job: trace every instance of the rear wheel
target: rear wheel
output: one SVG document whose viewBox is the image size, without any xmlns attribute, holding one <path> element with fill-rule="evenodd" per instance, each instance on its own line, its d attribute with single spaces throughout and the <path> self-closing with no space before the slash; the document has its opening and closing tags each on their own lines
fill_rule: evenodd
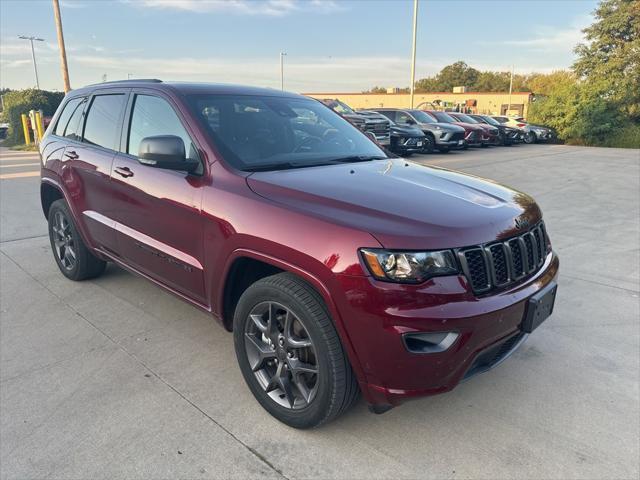
<svg viewBox="0 0 640 480">
<path fill-rule="evenodd" d="M 65 200 L 61 199 L 52 203 L 48 216 L 48 225 L 50 241 L 56 262 L 61 272 L 69 279 L 78 281 L 97 277 L 104 272 L 107 263 L 94 256 L 84 243 L 75 225 Z"/>
<path fill-rule="evenodd" d="M 253 284 L 241 296 L 234 315 L 234 341 L 237 358 L 244 378 L 257 401 L 274 417 L 287 425 L 297 428 L 312 428 L 331 420 L 351 406 L 358 397 L 359 389 L 335 328 L 318 294 L 306 283 L 292 274 L 284 273 L 262 279 Z"/>
</svg>

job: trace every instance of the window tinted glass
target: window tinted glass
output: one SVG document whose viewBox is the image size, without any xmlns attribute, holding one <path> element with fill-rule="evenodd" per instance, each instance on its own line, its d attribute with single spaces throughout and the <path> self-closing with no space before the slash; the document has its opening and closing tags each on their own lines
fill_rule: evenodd
<svg viewBox="0 0 640 480">
<path fill-rule="evenodd" d="M 56 125 L 55 131 L 55 135 L 64 136 L 65 129 L 67 128 L 74 113 L 78 107 L 82 102 L 83 98 L 76 98 L 68 101 L 63 110 Z"/>
<path fill-rule="evenodd" d="M 385 116 L 394 123 L 396 120 L 396 111 L 383 110 L 378 112 L 382 114 Z"/>
<path fill-rule="evenodd" d="M 81 100 L 81 102 L 75 109 L 67 125 L 64 129 L 63 136 L 72 140 L 81 141 L 82 137 L 82 121 L 83 113 L 86 103 L 86 98 Z"/>
<path fill-rule="evenodd" d="M 99 95 L 94 97 L 90 106 L 85 124 L 83 139 L 84 142 L 110 149 L 117 149 L 117 136 L 120 118 L 125 102 L 125 94 L 110 94 L 108 95 Z"/>
<path fill-rule="evenodd" d="M 397 112 L 397 123 L 402 124 L 406 124 L 413 120 L 409 114 L 404 112 Z"/>
<path fill-rule="evenodd" d="M 190 138 L 177 115 L 169 103 L 163 99 L 158 97 L 146 95 L 136 95 L 130 126 L 127 149 L 127 153 L 137 156 L 141 140 L 146 137 L 162 135 L 174 135 L 182 138 L 185 146 L 185 151 L 190 158 L 195 158 L 197 155 L 193 146 Z"/>
<path fill-rule="evenodd" d="M 423 123 L 427 124 L 432 123 L 436 123 L 436 120 L 430 115 L 420 110 L 411 110 L 410 112 L 413 116 L 419 123 Z"/>
<path fill-rule="evenodd" d="M 481 118 L 485 120 L 488 123 L 492 125 L 497 126 L 501 124 L 493 118 L 488 116 L 482 116 Z"/>
<path fill-rule="evenodd" d="M 188 100 L 194 112 L 226 160 L 239 169 L 261 169 L 296 168 L 343 160 L 347 157 L 366 157 L 387 158 L 386 154 L 366 136 L 347 121 L 317 101 L 308 99 L 272 96 L 253 96 L 215 95 L 191 95 Z"/>
<path fill-rule="evenodd" d="M 436 117 L 438 121 L 448 123 L 452 123 L 457 121 L 449 115 L 443 112 L 437 111 L 433 111 L 432 114 Z"/>
<path fill-rule="evenodd" d="M 454 117 L 463 122 L 464 122 L 472 124 L 476 124 L 479 123 L 479 122 L 469 116 L 464 114 L 456 113 Z"/>
</svg>

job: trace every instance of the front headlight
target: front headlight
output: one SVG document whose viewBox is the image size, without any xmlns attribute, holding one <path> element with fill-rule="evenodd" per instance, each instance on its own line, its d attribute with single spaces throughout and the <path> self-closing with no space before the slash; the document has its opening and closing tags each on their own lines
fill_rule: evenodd
<svg viewBox="0 0 640 480">
<path fill-rule="evenodd" d="M 448 250 L 424 252 L 406 252 L 390 251 L 379 249 L 361 249 L 363 258 L 373 276 L 377 279 L 405 283 L 419 283 L 436 276 L 453 275 L 459 272 L 453 252 Z"/>
</svg>

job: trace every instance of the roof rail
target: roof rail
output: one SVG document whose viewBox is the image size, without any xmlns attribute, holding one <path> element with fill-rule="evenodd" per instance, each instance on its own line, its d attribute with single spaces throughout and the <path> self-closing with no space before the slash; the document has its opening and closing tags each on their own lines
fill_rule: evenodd
<svg viewBox="0 0 640 480">
<path fill-rule="evenodd" d="M 120 80 L 108 81 L 87 85 L 88 86 L 94 86 L 103 85 L 116 84 L 139 83 L 163 83 L 163 81 L 159 79 L 129 79 L 125 80 Z"/>
</svg>

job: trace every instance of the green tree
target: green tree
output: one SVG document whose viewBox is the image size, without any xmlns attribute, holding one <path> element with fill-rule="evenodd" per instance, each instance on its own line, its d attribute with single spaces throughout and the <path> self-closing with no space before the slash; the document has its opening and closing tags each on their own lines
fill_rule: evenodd
<svg viewBox="0 0 640 480">
<path fill-rule="evenodd" d="M 596 21 L 583 31 L 588 42 L 579 44 L 574 51 L 578 57 L 573 66 L 574 72 L 584 81 L 585 87 L 592 91 L 591 96 L 615 102 L 631 119 L 640 120 L 640 2 L 636 0 L 603 0 L 596 9 L 594 13 Z"/>
<path fill-rule="evenodd" d="M 16 91 L 11 91 L 5 94 L 3 98 L 4 104 L 4 110 L 2 113 L 2 120 L 10 124 L 5 145 L 12 145 L 24 143 L 21 120 L 21 114 L 30 112 L 28 110 L 42 110 L 45 116 L 52 116 L 64 97 L 64 93 L 60 92 L 50 92 L 31 88 L 33 89 L 29 89 Z"/>
</svg>

